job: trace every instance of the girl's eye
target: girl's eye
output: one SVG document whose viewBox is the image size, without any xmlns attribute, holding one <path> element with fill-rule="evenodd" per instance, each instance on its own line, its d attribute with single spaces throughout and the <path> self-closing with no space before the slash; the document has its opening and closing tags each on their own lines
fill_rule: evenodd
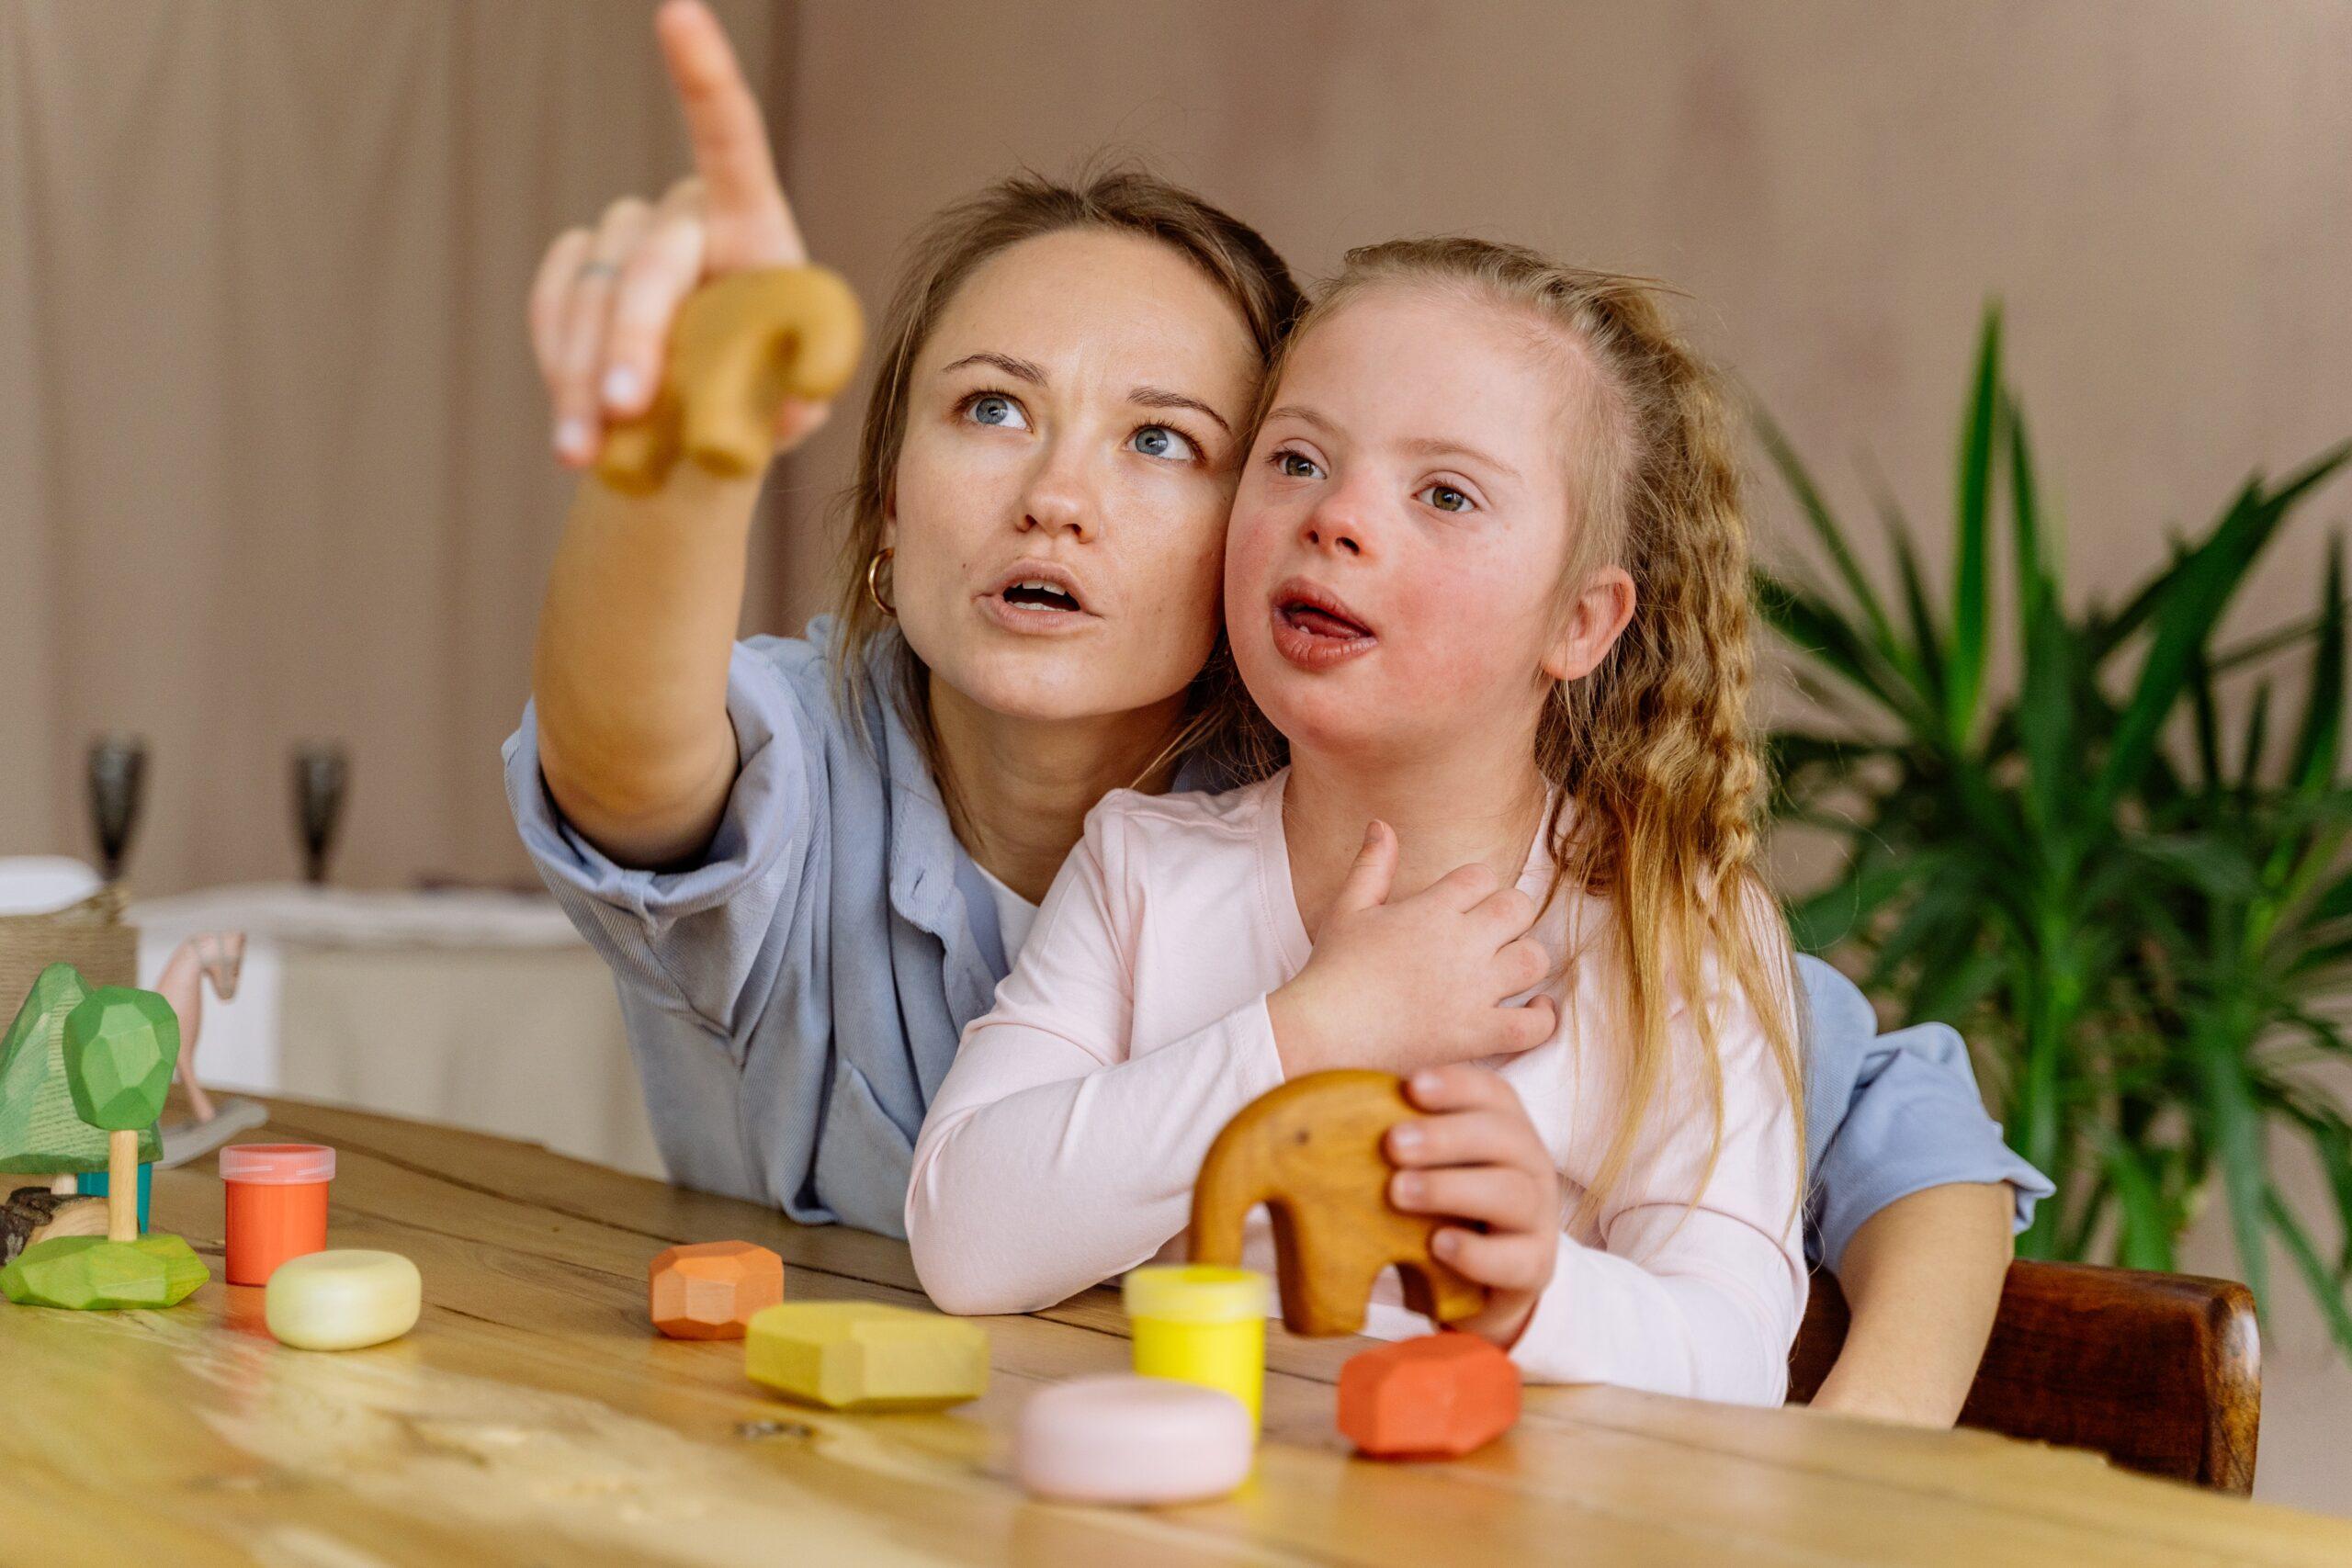
<svg viewBox="0 0 2352 1568">
<path fill-rule="evenodd" d="M 1312 459 L 1295 450 L 1282 449 L 1273 454 L 1272 461 L 1277 472 L 1285 478 L 1299 479 L 1311 479 L 1320 477 L 1320 470 Z"/>
<path fill-rule="evenodd" d="M 1016 429 L 1026 429 L 1027 425 L 1018 404 L 1004 395 L 994 393 L 982 393 L 969 400 L 966 405 L 966 417 L 975 423 L 989 426 Z"/>
<path fill-rule="evenodd" d="M 1199 457 L 1198 446 L 1189 437 L 1171 427 L 1155 424 L 1140 427 L 1129 440 L 1130 448 L 1148 457 L 1170 459 L 1191 459 Z"/>
<path fill-rule="evenodd" d="M 1424 488 L 1418 497 L 1438 510 L 1452 513 L 1466 512 L 1472 508 L 1472 502 L 1466 493 L 1453 486 L 1441 482 L 1435 482 Z"/>
</svg>

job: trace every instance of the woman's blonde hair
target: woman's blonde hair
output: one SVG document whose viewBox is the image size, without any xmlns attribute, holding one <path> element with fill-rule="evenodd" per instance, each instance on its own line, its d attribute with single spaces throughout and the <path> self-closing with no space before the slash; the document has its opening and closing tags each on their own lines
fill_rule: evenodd
<svg viewBox="0 0 2352 1568">
<path fill-rule="evenodd" d="M 1539 718 L 1534 761 L 1554 795 L 1544 830 L 1555 869 L 1546 907 L 1570 886 L 1607 898 L 1624 998 L 1626 1100 L 1616 1133 L 1583 1202 L 1588 1214 L 1625 1174 L 1668 1063 L 1668 1023 L 1679 988 L 1698 1036 L 1719 1149 L 1723 1110 L 1715 982 L 1727 972 L 1760 1021 L 1791 1101 L 1803 1150 L 1803 1066 L 1795 1034 L 1794 976 L 1786 928 L 1756 868 L 1767 771 L 1748 711 L 1754 663 L 1748 541 L 1733 419 L 1715 376 L 1673 329 L 1655 281 L 1563 265 L 1526 248 L 1460 236 L 1398 241 L 1354 250 L 1298 322 L 1266 381 L 1260 410 L 1272 398 L 1283 358 L 1322 321 L 1372 288 L 1394 285 L 1446 288 L 1529 317 L 1568 356 L 1581 356 L 1592 396 L 1576 406 L 1566 455 L 1579 500 L 1559 608 L 1563 612 L 1597 568 L 1615 563 L 1633 578 L 1637 602 L 1630 623 L 1602 663 L 1583 680 L 1555 683 Z"/>
<path fill-rule="evenodd" d="M 1024 172 L 939 212 L 912 241 L 899 282 L 877 335 L 878 372 L 861 429 L 854 478 L 839 504 L 845 525 L 833 592 L 835 694 L 844 715 L 863 716 L 869 696 L 898 704 L 926 758 L 960 838 L 965 827 L 955 782 L 946 773 L 930 708 L 927 669 L 867 592 L 870 574 L 879 555 L 896 468 L 908 427 L 910 380 L 917 359 L 956 292 L 985 262 L 1024 241 L 1065 230 L 1097 230 L 1139 236 L 1168 246 L 1200 268 L 1238 309 L 1261 360 L 1270 359 L 1300 311 L 1304 299 L 1284 261 L 1256 231 L 1190 191 L 1138 169 L 1115 166 L 1063 183 Z M 1221 631 L 1210 659 L 1187 693 L 1183 720 L 1136 782 L 1192 751 L 1230 757 L 1253 715 Z"/>
</svg>

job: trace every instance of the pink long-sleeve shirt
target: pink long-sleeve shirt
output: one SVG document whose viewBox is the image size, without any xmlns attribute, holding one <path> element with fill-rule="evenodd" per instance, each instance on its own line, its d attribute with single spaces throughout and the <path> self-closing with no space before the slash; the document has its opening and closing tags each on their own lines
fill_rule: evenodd
<svg viewBox="0 0 2352 1568">
<path fill-rule="evenodd" d="M 1284 1080 L 1265 999 L 1303 968 L 1312 951 L 1293 893 L 1281 808 L 1286 773 L 1223 795 L 1111 794 L 1092 810 L 990 1012 L 971 1023 L 916 1143 L 906 1227 L 924 1290 L 951 1314 L 1035 1311 L 1148 1261 L 1182 1261 L 1192 1188 L 1207 1146 L 1235 1111 Z M 1596 1214 L 1576 1217 L 1611 1144 L 1623 1100 L 1619 1014 L 1602 900 L 1578 895 L 1559 899 L 1534 933 L 1566 966 L 1549 987 L 1560 1004 L 1561 1028 L 1536 1050 L 1489 1062 L 1520 1095 L 1564 1179 L 1566 1197 L 1555 1274 L 1511 1353 L 1531 1382 L 1609 1383 L 1730 1402 L 1778 1404 L 1806 1291 L 1797 1199 L 1801 1168 L 1792 1109 L 1759 1022 L 1733 987 L 1716 987 L 1722 1136 L 1709 1167 L 1713 1118 L 1696 1029 L 1679 998 L 1669 1012 L 1670 1059 L 1625 1170 Z M 1429 1331 L 1384 1273 L 1365 1331 L 1390 1339 Z M 1245 1234 L 1245 1263 L 1272 1271 L 1271 1225 L 1261 1210 Z M 1540 837 L 1519 886 L 1541 901 L 1551 870 Z"/>
</svg>

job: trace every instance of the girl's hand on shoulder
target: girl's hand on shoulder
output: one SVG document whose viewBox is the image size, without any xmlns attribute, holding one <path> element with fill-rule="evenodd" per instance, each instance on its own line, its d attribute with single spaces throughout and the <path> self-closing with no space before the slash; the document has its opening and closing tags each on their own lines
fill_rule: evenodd
<svg viewBox="0 0 2352 1568">
<path fill-rule="evenodd" d="M 569 229 L 550 243 L 529 296 L 528 319 L 535 354 L 553 406 L 557 456 L 569 466 L 584 468 L 596 458 L 607 425 L 631 419 L 650 406 L 664 370 L 670 330 L 684 301 L 705 281 L 754 268 L 806 265 L 808 255 L 776 171 L 760 107 L 718 20 L 699 0 L 672 0 L 656 14 L 656 30 L 692 143 L 695 173 L 675 183 L 656 203 L 628 196 L 611 203 L 595 227 Z M 789 450 L 822 424 L 831 406 L 788 400 L 778 412 L 777 450 Z"/>
<path fill-rule="evenodd" d="M 1408 1075 L 1419 1068 L 1521 1052 L 1545 1043 L 1557 1027 L 1556 1006 L 1547 995 L 1511 1007 L 1506 1000 L 1537 984 L 1552 965 L 1548 953 L 1528 934 L 1537 913 L 1535 902 L 1478 863 L 1458 868 L 1418 894 L 1391 902 L 1388 896 L 1398 856 L 1396 834 L 1375 819 L 1346 881 L 1317 932 L 1313 953 L 1300 974 L 1267 999 L 1285 1077 L 1332 1067 L 1371 1067 Z"/>
<path fill-rule="evenodd" d="M 1553 1276 L 1562 1226 L 1563 1181 L 1518 1094 L 1497 1072 L 1464 1064 L 1419 1071 L 1407 1082 L 1408 1098 L 1427 1115 L 1396 1123 L 1386 1134 L 1383 1150 L 1397 1170 L 1390 1182 L 1390 1200 L 1404 1212 L 1443 1216 L 1463 1223 L 1440 1226 L 1431 1240 L 1438 1258 L 1490 1292 L 1487 1310 L 1454 1326 L 1479 1334 L 1508 1351 L 1515 1344 Z"/>
</svg>

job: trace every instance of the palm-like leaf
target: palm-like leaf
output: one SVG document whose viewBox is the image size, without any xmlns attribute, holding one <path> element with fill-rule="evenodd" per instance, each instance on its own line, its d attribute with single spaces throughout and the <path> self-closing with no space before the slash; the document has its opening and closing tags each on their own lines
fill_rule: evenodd
<svg viewBox="0 0 2352 1568">
<path fill-rule="evenodd" d="M 2298 1074 L 2298 1060 L 2352 1057 L 2333 1017 L 2352 992 L 2352 790 L 2342 786 L 2347 619 L 2341 548 L 2331 548 L 2316 615 L 2217 650 L 2211 637 L 2251 570 L 2304 502 L 2352 457 L 2352 446 L 2333 449 L 2277 485 L 2255 475 L 2204 532 L 2176 539 L 2167 558 L 2115 609 L 2068 610 L 2056 530 L 2041 492 L 2024 411 L 2003 380 L 1999 312 L 1986 311 L 1958 447 L 1951 581 L 1939 611 L 1912 529 L 1883 487 L 1876 500 L 1897 577 L 1891 600 L 1871 585 L 1822 491 L 1785 438 L 1768 427 L 1766 446 L 1832 566 L 1836 588 L 1760 576 L 1766 619 L 1802 653 L 1798 677 L 1839 722 L 1775 736 L 1776 810 L 1844 837 L 1844 871 L 1790 911 L 1801 943 L 1853 950 L 1872 989 L 1909 1020 L 1940 1017 L 1969 1026 L 2013 1138 L 2060 1186 L 2019 1246 L 2028 1256 L 2103 1256 L 2164 1269 L 2203 1193 L 2217 1187 L 2249 1283 L 2267 1301 L 2267 1246 L 2277 1241 L 2352 1355 L 2352 1114 Z M 2319 1156 L 2339 1245 L 2330 1256 L 2280 1192 L 2269 1168 L 2275 1134 L 2292 1137 Z M 1988 693 L 1993 523 L 2005 488 L 2015 607 L 2015 692 Z M 2221 687 L 2297 649 L 2308 651 L 2291 738 L 2272 767 L 2270 680 L 2242 702 Z"/>
</svg>

